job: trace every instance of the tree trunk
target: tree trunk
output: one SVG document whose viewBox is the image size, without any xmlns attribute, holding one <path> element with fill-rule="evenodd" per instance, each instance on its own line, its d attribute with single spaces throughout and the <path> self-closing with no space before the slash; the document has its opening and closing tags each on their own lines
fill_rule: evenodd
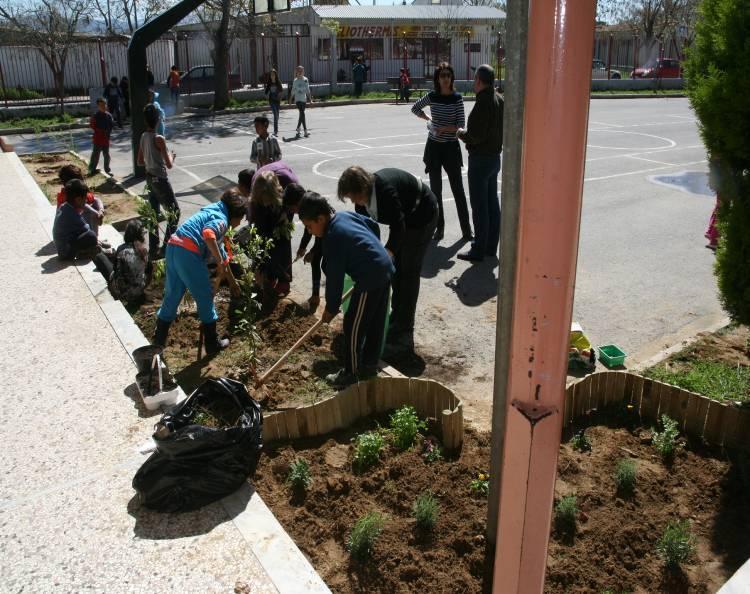
<svg viewBox="0 0 750 594">
<path fill-rule="evenodd" d="M 229 36 L 229 30 L 230 12 L 231 4 L 230 0 L 221 0 L 222 12 L 221 20 L 219 26 L 214 35 L 214 59 L 215 79 L 214 110 L 220 110 L 225 108 L 229 101 L 228 67 L 230 45 Z"/>
</svg>

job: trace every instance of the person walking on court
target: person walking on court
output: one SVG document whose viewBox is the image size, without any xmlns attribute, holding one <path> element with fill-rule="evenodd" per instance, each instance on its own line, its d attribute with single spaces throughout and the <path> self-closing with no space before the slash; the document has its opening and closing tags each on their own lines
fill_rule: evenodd
<svg viewBox="0 0 750 594">
<path fill-rule="evenodd" d="M 273 116 L 273 131 L 274 136 L 278 136 L 278 125 L 280 108 L 283 92 L 283 85 L 280 80 L 276 70 L 272 69 L 270 73 L 268 82 L 266 83 L 264 92 L 268 100 Z"/>
<path fill-rule="evenodd" d="M 469 213 L 461 175 L 463 163 L 460 145 L 456 137 L 456 132 L 465 126 L 465 113 L 462 95 L 454 90 L 455 73 L 449 63 L 441 63 L 436 69 L 433 77 L 434 89 L 417 101 L 411 109 L 412 113 L 428 122 L 428 139 L 425 147 L 423 159 L 425 166 L 425 172 L 429 174 L 430 187 L 437 199 L 439 210 L 438 221 L 434 239 L 438 241 L 444 237 L 445 220 L 442 196 L 442 170 L 445 169 L 455 201 L 463 239 L 470 242 L 472 235 Z M 430 109 L 430 116 L 425 115 L 424 109 L 428 105 Z"/>
<path fill-rule="evenodd" d="M 475 262 L 481 262 L 485 256 L 496 256 L 500 237 L 500 205 L 497 193 L 497 180 L 500 169 L 501 159 L 503 127 L 503 100 L 494 88 L 494 71 L 491 66 L 484 64 L 477 68 L 474 79 L 473 87 L 476 94 L 476 101 L 468 120 L 468 128 L 457 131 L 457 137 L 465 142 L 468 153 L 468 178 L 470 199 L 472 210 L 475 238 L 469 251 L 458 255 L 459 259 Z"/>
<path fill-rule="evenodd" d="M 103 94 L 107 102 L 107 108 L 119 128 L 122 128 L 121 104 L 123 98 L 117 77 L 112 77 L 104 89 Z"/>
<path fill-rule="evenodd" d="M 296 137 L 301 138 L 300 127 L 304 127 L 304 136 L 309 138 L 309 135 L 306 124 L 305 112 L 306 104 L 309 98 L 309 103 L 313 103 L 311 92 L 308 79 L 304 75 L 304 67 L 300 65 L 296 69 L 296 76 L 293 82 L 290 92 L 289 102 L 290 104 L 294 101 L 298 109 L 299 115 L 296 130 Z"/>
<path fill-rule="evenodd" d="M 340 199 L 349 198 L 355 205 L 356 211 L 390 227 L 389 237 L 385 247 L 389 254 L 394 258 L 395 272 L 393 283 L 392 313 L 388 341 L 408 344 L 412 343 L 417 302 L 419 294 L 421 269 L 428 247 L 437 225 L 438 211 L 437 200 L 428 186 L 422 183 L 420 179 L 401 169 L 387 168 L 371 173 L 358 166 L 351 166 L 344 171 L 338 182 L 338 195 Z"/>
</svg>

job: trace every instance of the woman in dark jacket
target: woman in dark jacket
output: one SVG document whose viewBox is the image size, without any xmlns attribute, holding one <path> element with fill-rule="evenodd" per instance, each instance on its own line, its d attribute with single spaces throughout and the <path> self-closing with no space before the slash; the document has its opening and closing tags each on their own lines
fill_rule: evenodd
<svg viewBox="0 0 750 594">
<path fill-rule="evenodd" d="M 472 240 L 472 234 L 469 213 L 461 173 L 463 163 L 460 145 L 456 136 L 457 131 L 465 126 L 465 115 L 463 98 L 453 87 L 455 76 L 451 66 L 444 62 L 437 67 L 433 75 L 434 89 L 416 102 L 411 111 L 420 118 L 428 122 L 428 138 L 424 153 L 425 172 L 429 174 L 430 187 L 437 198 L 439 213 L 437 228 L 434 239 L 439 240 L 443 239 L 445 222 L 442 198 L 442 170 L 445 169 L 455 201 L 463 238 L 466 242 Z M 426 115 L 424 110 L 429 105 L 431 117 Z"/>
<path fill-rule="evenodd" d="M 264 92 L 269 101 L 270 107 L 273 114 L 274 137 L 278 135 L 278 123 L 279 119 L 280 103 L 282 99 L 283 89 L 283 85 L 280 80 L 276 70 L 272 69 L 270 73 L 268 82 L 265 86 Z"/>
<path fill-rule="evenodd" d="M 407 340 L 412 337 L 420 285 L 421 268 L 430 241 L 435 231 L 438 217 L 438 203 L 430 188 L 408 172 L 394 168 L 386 168 L 371 174 L 359 166 L 351 166 L 344 171 L 338 182 L 338 195 L 340 199 L 349 198 L 356 206 L 356 211 L 390 227 L 389 237 L 385 247 L 389 254 L 393 257 L 396 271 L 392 283 L 393 293 L 389 340 Z"/>
</svg>

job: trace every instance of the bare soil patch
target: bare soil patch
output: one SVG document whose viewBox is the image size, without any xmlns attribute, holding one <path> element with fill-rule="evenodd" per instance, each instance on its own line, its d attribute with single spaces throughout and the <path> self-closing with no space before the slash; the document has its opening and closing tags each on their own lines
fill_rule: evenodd
<svg viewBox="0 0 750 594">
<path fill-rule="evenodd" d="M 487 592 L 492 553 L 484 539 L 487 499 L 473 494 L 468 486 L 489 464 L 489 434 L 468 429 L 461 454 L 428 465 L 418 449 L 401 453 L 390 449 L 378 465 L 360 474 L 353 472 L 351 439 L 358 433 L 388 422 L 383 418 L 365 421 L 351 429 L 320 438 L 267 446 L 254 479 L 256 488 L 332 590 L 338 593 L 390 592 Z M 739 463 L 691 444 L 681 449 L 670 469 L 641 438 L 642 430 L 596 425 L 586 431 L 594 447 L 589 453 L 578 453 L 568 443 L 561 445 L 555 496 L 577 495 L 579 510 L 576 534 L 571 538 L 552 529 L 545 592 L 552 594 L 576 592 L 599 594 L 605 591 L 690 593 L 715 592 L 750 555 L 750 517 L 745 506 L 750 494 L 750 473 L 743 478 Z M 696 542 L 696 554 L 679 572 L 667 571 L 655 547 L 669 520 L 688 519 Z M 355 521 L 372 510 L 387 516 L 385 527 L 368 562 L 352 560 L 345 545 Z M 417 531 L 411 509 L 416 497 L 429 489 L 440 501 L 440 518 L 433 535 L 425 536 Z M 637 462 L 638 480 L 633 496 L 617 495 L 613 477 L 618 460 L 630 456 Z M 313 485 L 304 497 L 292 492 L 286 482 L 290 462 L 303 457 L 310 465 Z"/>
<path fill-rule="evenodd" d="M 57 153 L 43 154 L 21 155 L 20 158 L 41 189 L 53 205 L 57 203 L 57 195 L 62 185 L 58 178 L 60 168 L 64 165 L 72 163 L 78 165 L 85 173 L 88 164 L 71 153 Z M 101 198 L 105 207 L 105 224 L 131 217 L 136 215 L 136 203 L 134 197 L 120 188 L 112 179 L 101 174 L 84 178 L 91 191 Z"/>
</svg>

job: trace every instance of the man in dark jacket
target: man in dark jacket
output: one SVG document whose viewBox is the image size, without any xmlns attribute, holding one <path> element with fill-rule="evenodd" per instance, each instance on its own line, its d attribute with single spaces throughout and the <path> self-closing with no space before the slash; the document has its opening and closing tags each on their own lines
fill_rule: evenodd
<svg viewBox="0 0 750 594">
<path fill-rule="evenodd" d="M 354 97 L 360 97 L 362 94 L 363 85 L 366 80 L 369 67 L 365 65 L 362 56 L 358 56 L 353 67 L 352 79 L 354 84 Z"/>
<path fill-rule="evenodd" d="M 437 199 L 428 186 L 408 172 L 394 168 L 386 168 L 371 174 L 358 166 L 351 166 L 344 171 L 338 182 L 338 197 L 343 200 L 347 196 L 356 206 L 356 211 L 390 227 L 389 237 L 385 247 L 394 260 L 395 270 L 393 281 L 392 311 L 388 338 L 389 342 L 401 342 L 409 344 L 413 336 L 416 309 L 420 287 L 421 269 L 426 252 L 437 225 L 438 210 Z"/>
<path fill-rule="evenodd" d="M 503 121 L 503 101 L 494 88 L 494 69 L 487 64 L 477 67 L 474 80 L 474 90 L 476 94 L 476 102 L 469 116 L 467 128 L 457 131 L 457 137 L 465 142 L 468 154 L 468 182 L 475 238 L 469 251 L 458 255 L 460 259 L 479 263 L 484 257 L 497 255 L 500 233 L 500 205 L 497 193 L 497 180 L 500 169 L 500 156 L 502 149 Z"/>
</svg>

